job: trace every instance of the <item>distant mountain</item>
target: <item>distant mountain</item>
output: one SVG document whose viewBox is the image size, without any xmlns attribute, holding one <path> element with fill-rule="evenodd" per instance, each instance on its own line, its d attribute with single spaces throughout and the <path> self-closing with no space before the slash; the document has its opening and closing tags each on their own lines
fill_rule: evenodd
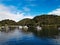
<svg viewBox="0 0 60 45">
<path fill-rule="evenodd" d="M 37 23 L 35 24 L 41 25 L 39 24 L 47 25 L 56 24 L 60 24 L 60 16 L 54 15 L 40 15 L 42 16 L 37 16 L 32 19 Z"/>
<path fill-rule="evenodd" d="M 43 14 L 45 15 L 36 16 L 32 19 L 27 18 L 23 19 L 18 22 L 16 22 L 12 20 L 7 19 L 0 21 L 0 25 L 6 25 L 4 24 L 11 25 L 23 25 L 21 26 L 25 25 L 30 26 L 35 26 L 40 25 L 38 26 L 45 25 L 56 25 L 60 26 L 60 16 L 55 15 L 51 15 Z"/>
<path fill-rule="evenodd" d="M 15 21 L 7 19 L 0 21 L 0 25 L 4 25 L 3 26 L 6 24 L 9 25 L 16 25 L 17 23 Z"/>
<path fill-rule="evenodd" d="M 28 18 L 22 20 L 17 23 L 20 25 L 26 25 L 30 24 L 42 26 L 40 25 L 60 25 L 60 16 L 54 15 L 49 15 L 45 14 L 43 15 L 37 16 L 32 19 L 28 19 Z"/>
<path fill-rule="evenodd" d="M 23 25 L 21 26 L 28 25 L 26 26 L 33 25 L 35 24 L 34 20 L 27 18 L 25 19 L 24 19 L 18 22 L 18 25 Z"/>
</svg>

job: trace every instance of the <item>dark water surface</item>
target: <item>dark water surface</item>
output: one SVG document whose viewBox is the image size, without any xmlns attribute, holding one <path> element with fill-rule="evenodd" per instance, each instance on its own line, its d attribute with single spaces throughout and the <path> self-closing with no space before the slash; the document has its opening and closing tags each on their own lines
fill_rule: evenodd
<svg viewBox="0 0 60 45">
<path fill-rule="evenodd" d="M 60 37 L 58 38 L 44 38 L 36 36 L 31 32 L 23 32 L 23 31 L 16 28 L 15 30 L 8 32 L 0 32 L 0 45 L 60 45 Z"/>
</svg>

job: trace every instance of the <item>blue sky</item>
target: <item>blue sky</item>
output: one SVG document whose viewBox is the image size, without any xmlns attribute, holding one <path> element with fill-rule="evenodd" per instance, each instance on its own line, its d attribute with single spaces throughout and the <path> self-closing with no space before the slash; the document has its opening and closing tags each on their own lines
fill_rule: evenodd
<svg viewBox="0 0 60 45">
<path fill-rule="evenodd" d="M 0 13 L 1 17 L 0 16 L 1 20 L 5 19 L 12 19 L 16 21 L 18 21 L 25 18 L 33 18 L 35 16 L 43 14 L 55 14 L 59 15 L 60 13 L 59 14 L 60 10 L 60 0 L 0 0 L 0 11 L 1 15 Z M 8 13 L 7 14 L 7 12 L 8 12 Z M 5 14 L 2 14 L 3 13 Z M 13 17 L 12 18 L 12 16 L 13 16 Z M 2 18 L 3 18 L 4 19 L 2 19 Z"/>
</svg>

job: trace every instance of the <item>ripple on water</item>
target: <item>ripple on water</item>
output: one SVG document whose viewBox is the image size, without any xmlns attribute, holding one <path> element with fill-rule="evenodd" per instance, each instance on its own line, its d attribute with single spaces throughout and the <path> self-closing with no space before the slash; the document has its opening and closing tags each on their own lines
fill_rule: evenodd
<svg viewBox="0 0 60 45">
<path fill-rule="evenodd" d="M 60 38 L 58 39 L 47 38 L 43 38 L 34 36 L 34 34 L 30 32 L 26 33 L 22 32 L 21 30 L 15 29 L 15 30 L 7 33 L 5 32 L 0 32 L 0 45 L 60 45 Z"/>
</svg>

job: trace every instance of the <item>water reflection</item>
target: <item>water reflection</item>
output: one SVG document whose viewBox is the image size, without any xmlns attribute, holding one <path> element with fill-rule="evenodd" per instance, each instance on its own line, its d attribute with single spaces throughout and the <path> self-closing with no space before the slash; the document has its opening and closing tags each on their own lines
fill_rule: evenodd
<svg viewBox="0 0 60 45">
<path fill-rule="evenodd" d="M 23 31 L 17 28 L 13 29 L 15 30 L 11 30 L 8 32 L 1 32 L 0 30 L 0 45 L 60 45 L 60 38 L 59 31 L 57 30 L 52 30 L 54 31 L 50 30 L 42 30 L 38 32 L 35 28 L 31 28 L 27 31 Z M 47 38 L 47 37 L 51 37 L 52 38 Z M 53 39 L 53 37 L 54 37 L 54 38 Z"/>
<path fill-rule="evenodd" d="M 30 28 L 27 30 L 32 32 L 37 36 L 42 37 L 46 38 L 44 37 L 53 38 L 57 38 L 59 36 L 60 32 L 60 30 L 54 29 L 43 29 L 38 31 L 38 30 L 32 27 L 33 28 Z"/>
</svg>

